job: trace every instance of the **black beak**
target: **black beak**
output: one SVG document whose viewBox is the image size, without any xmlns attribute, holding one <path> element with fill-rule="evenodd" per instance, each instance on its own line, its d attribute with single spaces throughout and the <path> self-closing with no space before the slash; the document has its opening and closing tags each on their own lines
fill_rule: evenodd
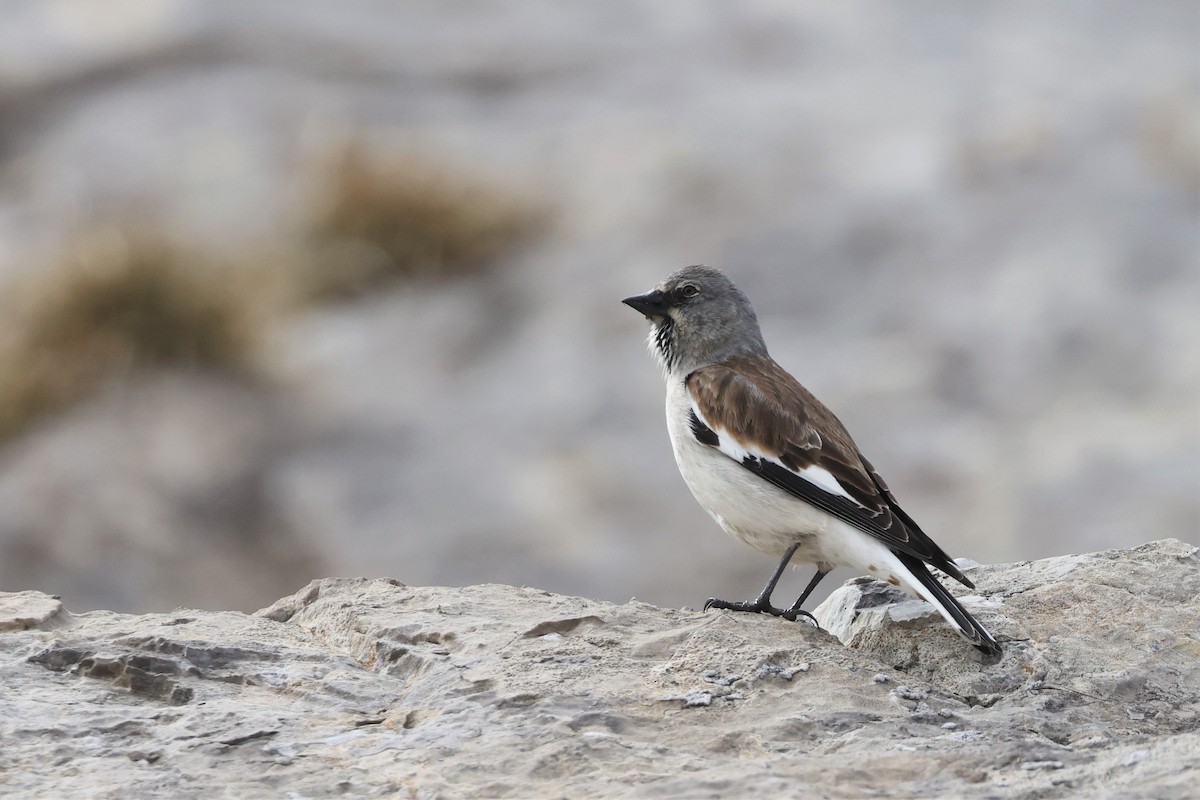
<svg viewBox="0 0 1200 800">
<path fill-rule="evenodd" d="M 627 298 L 622 301 L 626 305 L 645 315 L 648 319 L 656 317 L 662 317 L 666 316 L 668 305 L 665 294 L 657 289 L 648 293 Z"/>
</svg>

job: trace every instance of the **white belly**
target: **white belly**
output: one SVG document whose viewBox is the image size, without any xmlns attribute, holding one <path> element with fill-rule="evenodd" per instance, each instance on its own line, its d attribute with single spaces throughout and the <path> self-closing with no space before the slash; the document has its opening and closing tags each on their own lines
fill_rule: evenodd
<svg viewBox="0 0 1200 800">
<path fill-rule="evenodd" d="M 716 449 L 702 444 L 696 440 L 688 425 L 690 402 L 683 381 L 669 381 L 666 407 L 668 427 L 675 457 L 682 476 L 697 501 L 729 534 L 763 553 L 779 557 L 795 542 L 801 543 L 793 558 L 794 563 L 817 563 L 827 566 L 848 566 L 877 574 L 889 572 L 895 558 L 885 545 L 835 517 L 791 495 L 763 479 Z"/>
<path fill-rule="evenodd" d="M 833 518 L 824 512 L 787 494 L 720 452 L 697 441 L 688 426 L 690 403 L 684 383 L 673 381 L 668 388 L 667 403 L 668 428 L 677 465 L 685 482 L 700 505 L 730 534 L 754 548 L 770 555 L 779 556 L 793 543 L 824 532 Z M 799 551 L 796 561 L 813 561 Z"/>
</svg>

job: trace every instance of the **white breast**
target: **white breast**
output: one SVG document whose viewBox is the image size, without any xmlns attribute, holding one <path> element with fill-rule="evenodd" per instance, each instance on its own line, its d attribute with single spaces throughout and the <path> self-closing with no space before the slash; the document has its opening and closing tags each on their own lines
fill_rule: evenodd
<svg viewBox="0 0 1200 800">
<path fill-rule="evenodd" d="M 823 560 L 818 541 L 845 524 L 825 512 L 788 494 L 751 472 L 728 456 L 697 441 L 690 429 L 689 418 L 691 403 L 683 380 L 671 380 L 668 385 L 666 412 L 669 432 L 676 461 L 682 476 L 697 501 L 727 532 L 754 548 L 769 555 L 779 556 L 796 540 L 810 540 L 797 551 L 796 562 Z"/>
</svg>

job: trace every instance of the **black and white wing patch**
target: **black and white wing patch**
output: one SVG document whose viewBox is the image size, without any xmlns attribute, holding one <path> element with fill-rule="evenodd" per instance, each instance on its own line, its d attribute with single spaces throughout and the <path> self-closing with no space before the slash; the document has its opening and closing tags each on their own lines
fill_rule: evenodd
<svg viewBox="0 0 1200 800">
<path fill-rule="evenodd" d="M 719 447 L 720 443 L 719 438 L 715 432 L 703 422 L 699 418 L 695 409 L 693 408 L 690 413 L 689 425 L 694 438 L 702 444 L 714 447 Z"/>
<path fill-rule="evenodd" d="M 881 478 L 866 463 L 838 419 L 790 375 L 769 358 L 742 358 L 694 371 L 686 380 L 692 404 L 690 422 L 692 433 L 699 442 L 716 449 L 779 488 L 884 542 L 891 547 L 927 562 L 968 586 L 973 586 L 948 557 L 897 504 Z"/>
</svg>

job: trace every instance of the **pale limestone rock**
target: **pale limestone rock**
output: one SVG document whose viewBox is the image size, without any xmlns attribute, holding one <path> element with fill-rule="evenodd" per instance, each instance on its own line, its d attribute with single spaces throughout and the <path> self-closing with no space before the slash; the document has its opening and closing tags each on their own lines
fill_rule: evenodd
<svg viewBox="0 0 1200 800">
<path fill-rule="evenodd" d="M 849 648 L 825 631 L 764 616 L 663 609 L 637 602 L 619 605 L 501 585 L 442 588 L 412 587 L 391 580 L 324 579 L 256 614 L 194 611 L 132 616 L 103 612 L 68 616 L 56 599 L 33 592 L 0 596 L 0 672 L 0 792 L 7 797 L 309 797 L 393 793 L 414 797 L 853 796 L 1014 798 L 1058 795 L 1183 798 L 1192 796 L 1200 760 L 1200 563 L 1196 547 L 1166 539 L 1137 548 L 974 569 L 979 600 L 968 603 L 1006 648 L 1003 657 L 989 664 L 934 617 L 887 599 L 854 618 L 849 601 L 826 603 L 817 617 L 841 622 Z M 880 601 L 869 585 L 856 584 L 841 592 Z"/>
</svg>

